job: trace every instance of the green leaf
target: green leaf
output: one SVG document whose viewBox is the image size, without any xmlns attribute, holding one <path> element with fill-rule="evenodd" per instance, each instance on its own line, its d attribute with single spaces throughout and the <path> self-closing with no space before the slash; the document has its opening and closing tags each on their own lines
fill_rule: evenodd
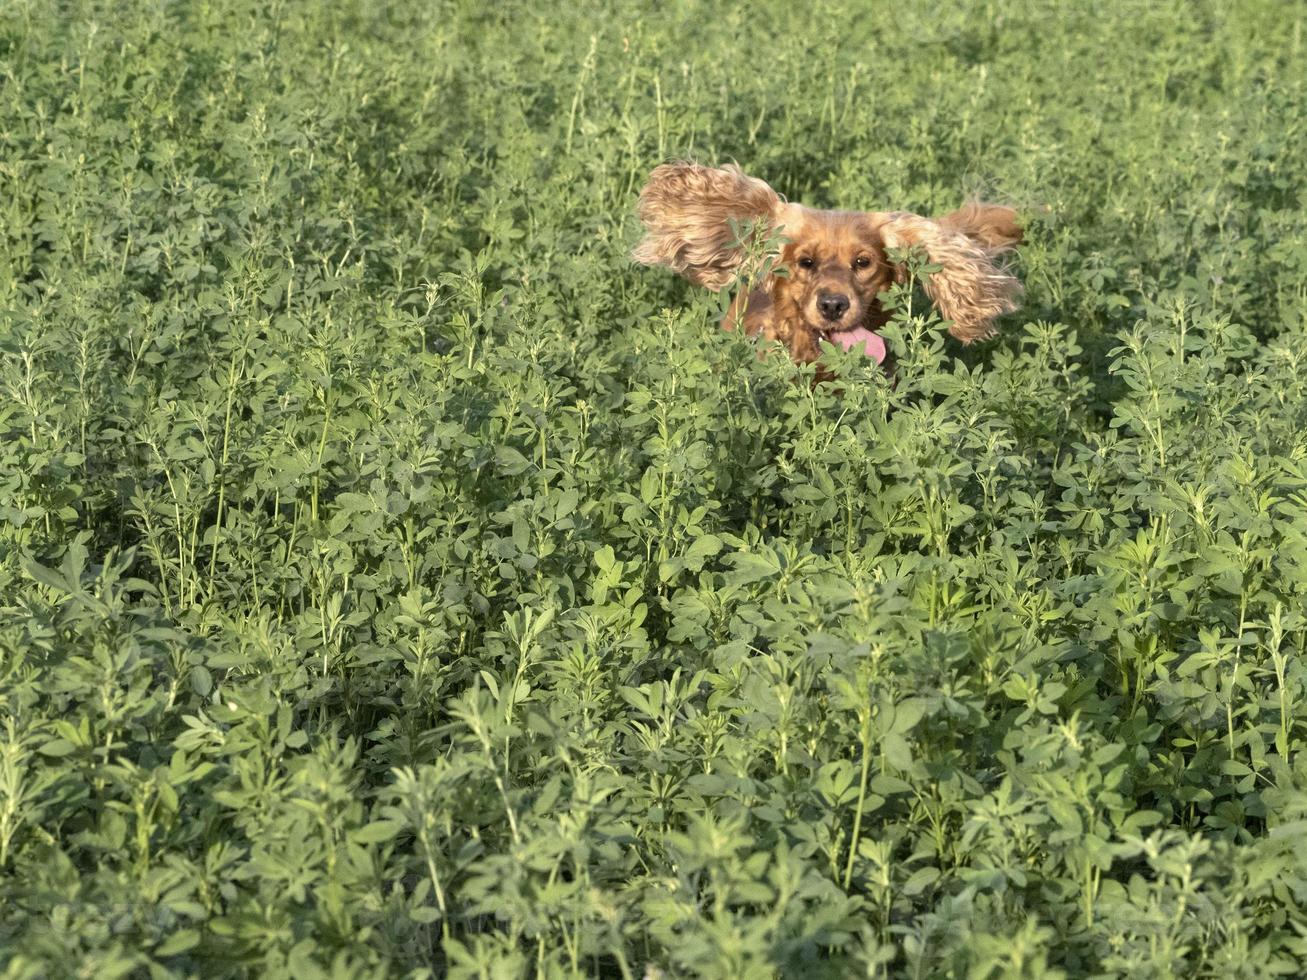
<svg viewBox="0 0 1307 980">
<path fill-rule="evenodd" d="M 735 569 L 729 578 L 731 584 L 739 586 L 774 577 L 780 574 L 781 567 L 773 554 L 736 553 L 727 557 L 726 562 Z"/>
<path fill-rule="evenodd" d="M 201 933 L 195 929 L 186 928 L 175 931 L 162 943 L 153 949 L 154 955 L 161 958 L 166 958 L 184 953 L 194 948 L 200 943 Z"/>
<path fill-rule="evenodd" d="M 698 561 L 696 568 L 701 567 L 705 559 L 716 555 L 723 549 L 723 542 L 716 535 L 706 534 L 694 539 L 684 557 L 689 561 Z"/>
<path fill-rule="evenodd" d="M 923 867 L 915 872 L 900 886 L 902 894 L 909 896 L 916 896 L 940 879 L 941 873 L 937 867 Z"/>
<path fill-rule="evenodd" d="M 881 749 L 888 763 L 901 771 L 906 771 L 912 768 L 912 754 L 908 742 L 900 735 L 893 731 L 882 736 L 881 743 Z"/>
<path fill-rule="evenodd" d="M 402 821 L 392 820 L 379 820 L 351 832 L 349 837 L 357 844 L 370 844 L 384 842 L 392 839 L 403 829 L 404 825 Z"/>
<path fill-rule="evenodd" d="M 77 745 L 65 738 L 55 738 L 40 745 L 38 750 L 44 755 L 56 758 L 65 757 L 77 751 Z"/>
<path fill-rule="evenodd" d="M 496 465 L 503 474 L 509 476 L 517 475 L 528 469 L 531 465 L 530 461 L 518 450 L 509 446 L 498 446 L 495 450 L 495 457 Z"/>
</svg>

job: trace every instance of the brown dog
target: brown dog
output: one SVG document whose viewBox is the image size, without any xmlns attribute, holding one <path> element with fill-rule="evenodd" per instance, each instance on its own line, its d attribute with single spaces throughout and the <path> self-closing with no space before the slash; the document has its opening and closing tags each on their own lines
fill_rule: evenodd
<svg viewBox="0 0 1307 980">
<path fill-rule="evenodd" d="M 639 215 L 648 232 L 632 255 L 641 264 L 667 266 L 697 284 L 718 292 L 732 283 L 746 258 L 747 243 L 739 242 L 737 228 L 753 221 L 753 240 L 779 231 L 785 242 L 778 256 L 788 275 L 769 274 L 748 293 L 735 296 L 723 325 L 784 343 L 797 363 L 817 361 L 823 339 L 884 362 L 887 349 L 876 332 L 889 318 L 877 298 L 905 273 L 890 260 L 886 250 L 919 247 L 938 270 L 928 277 L 924 288 L 954 335 L 964 343 L 992 336 L 996 317 L 1016 309 L 1021 286 L 995 259 L 1022 241 L 1012 208 L 975 202 L 940 218 L 930 219 L 904 212 L 851 212 L 818 210 L 786 202 L 763 181 L 747 176 L 734 164 L 716 169 L 682 161 L 655 168 L 639 199 Z"/>
</svg>

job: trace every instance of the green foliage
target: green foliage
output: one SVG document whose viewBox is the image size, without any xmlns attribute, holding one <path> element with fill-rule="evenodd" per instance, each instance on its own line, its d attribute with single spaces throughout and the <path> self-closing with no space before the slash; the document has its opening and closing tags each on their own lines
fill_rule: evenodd
<svg viewBox="0 0 1307 980">
<path fill-rule="evenodd" d="M 504 4 L 214 0 L 177 3 L 11 0 L 0 20 L 0 965 L 4 977 L 253 975 L 411 977 L 1292 976 L 1307 972 L 1307 354 L 1307 98 L 1302 9 L 1276 2 L 908 5 Z M 997 342 L 961 351 L 908 289 L 886 337 L 900 359 L 894 382 L 838 350 L 839 384 L 814 386 L 714 323 L 714 299 L 628 261 L 639 181 L 665 158 L 736 159 L 793 199 L 816 205 L 945 211 L 972 190 L 1020 203 L 1032 218 L 1019 264 L 1027 299 Z"/>
</svg>

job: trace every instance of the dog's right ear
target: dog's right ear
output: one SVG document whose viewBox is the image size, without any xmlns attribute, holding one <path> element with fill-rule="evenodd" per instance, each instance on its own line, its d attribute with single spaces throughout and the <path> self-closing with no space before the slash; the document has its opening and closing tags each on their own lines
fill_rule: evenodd
<svg viewBox="0 0 1307 980">
<path fill-rule="evenodd" d="M 781 198 L 763 181 L 747 176 L 735 165 L 713 168 L 686 162 L 664 164 L 655 169 L 640 194 L 638 211 L 647 233 L 631 255 L 641 264 L 666 266 L 702 286 L 717 292 L 730 284 L 746 255 L 732 224 L 761 219 L 771 222 L 782 206 Z"/>
</svg>

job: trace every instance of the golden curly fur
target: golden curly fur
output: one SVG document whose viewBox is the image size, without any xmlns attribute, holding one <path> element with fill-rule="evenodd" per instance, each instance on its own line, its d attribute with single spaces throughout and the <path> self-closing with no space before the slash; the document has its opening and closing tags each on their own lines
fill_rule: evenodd
<svg viewBox="0 0 1307 980">
<path fill-rule="evenodd" d="M 919 247 L 938 270 L 926 278 L 925 291 L 963 344 L 993 335 L 997 316 L 1016 310 L 1021 284 L 996 261 L 1023 238 L 1014 209 L 975 201 L 935 220 L 906 212 L 851 212 L 819 210 L 785 202 L 770 186 L 733 165 L 717 168 L 681 161 L 655 168 L 639 197 L 639 214 L 647 232 L 632 254 L 637 263 L 669 267 L 698 285 L 718 292 L 735 282 L 751 243 L 778 231 L 784 242 L 777 255 L 786 273 L 768 275 L 751 290 L 735 297 L 723 325 L 784 343 L 796 361 L 811 362 L 820 356 L 820 341 L 827 340 L 850 347 L 875 340 L 882 358 L 884 345 L 871 335 L 889 319 L 877 297 L 904 273 L 890 261 L 886 250 Z"/>
</svg>

